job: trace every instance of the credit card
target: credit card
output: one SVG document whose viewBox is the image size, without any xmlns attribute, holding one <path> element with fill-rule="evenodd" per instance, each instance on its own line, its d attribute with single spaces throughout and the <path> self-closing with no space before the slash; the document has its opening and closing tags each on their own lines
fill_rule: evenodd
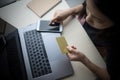
<svg viewBox="0 0 120 80">
<path fill-rule="evenodd" d="M 66 39 L 65 41 L 65 37 L 61 36 L 62 37 L 56 37 L 57 42 L 62 53 L 64 54 L 68 53 L 67 47 L 68 45 Z"/>
</svg>

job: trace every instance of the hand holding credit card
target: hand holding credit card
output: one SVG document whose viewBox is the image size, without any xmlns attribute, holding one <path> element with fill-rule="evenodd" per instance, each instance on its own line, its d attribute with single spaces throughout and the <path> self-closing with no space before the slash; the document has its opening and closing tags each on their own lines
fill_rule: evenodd
<svg viewBox="0 0 120 80">
<path fill-rule="evenodd" d="M 57 42 L 62 53 L 64 54 L 68 53 L 67 47 L 68 45 L 66 39 L 65 41 L 65 37 L 61 36 L 62 37 L 56 37 Z"/>
</svg>

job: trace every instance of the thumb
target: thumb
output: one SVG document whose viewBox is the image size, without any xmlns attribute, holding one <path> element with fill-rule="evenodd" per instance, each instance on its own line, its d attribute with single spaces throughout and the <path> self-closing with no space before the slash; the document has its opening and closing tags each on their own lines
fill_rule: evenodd
<svg viewBox="0 0 120 80">
<path fill-rule="evenodd" d="M 67 48 L 70 53 L 71 53 L 75 52 L 75 49 L 71 47 L 68 46 Z"/>
<path fill-rule="evenodd" d="M 74 45 L 70 46 L 74 49 L 77 49 Z"/>
</svg>

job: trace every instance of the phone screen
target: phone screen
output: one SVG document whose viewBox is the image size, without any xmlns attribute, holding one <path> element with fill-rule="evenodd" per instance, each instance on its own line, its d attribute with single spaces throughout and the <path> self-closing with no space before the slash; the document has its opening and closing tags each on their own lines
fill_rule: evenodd
<svg viewBox="0 0 120 80">
<path fill-rule="evenodd" d="M 40 21 L 40 30 L 55 30 L 59 31 L 59 26 L 51 26 L 49 25 L 49 21 Z"/>
<path fill-rule="evenodd" d="M 39 31 L 50 32 L 61 32 L 62 31 L 61 27 L 63 26 L 57 25 L 53 25 L 55 26 L 51 25 L 53 26 L 49 25 L 50 21 L 48 20 L 40 20 L 39 27 Z"/>
</svg>

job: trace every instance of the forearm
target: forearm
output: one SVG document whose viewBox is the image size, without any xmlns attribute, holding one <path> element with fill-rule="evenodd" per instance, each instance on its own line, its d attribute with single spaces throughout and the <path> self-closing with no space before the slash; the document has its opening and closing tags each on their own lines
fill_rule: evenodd
<svg viewBox="0 0 120 80">
<path fill-rule="evenodd" d="M 87 67 L 100 78 L 103 80 L 110 80 L 109 74 L 108 73 L 106 69 L 101 68 L 93 63 L 92 63 L 86 56 L 82 62 L 86 67 Z"/>
<path fill-rule="evenodd" d="M 67 11 L 69 15 L 75 15 L 79 14 L 82 10 L 83 9 L 83 5 L 81 4 L 79 5 L 68 9 Z"/>
</svg>

